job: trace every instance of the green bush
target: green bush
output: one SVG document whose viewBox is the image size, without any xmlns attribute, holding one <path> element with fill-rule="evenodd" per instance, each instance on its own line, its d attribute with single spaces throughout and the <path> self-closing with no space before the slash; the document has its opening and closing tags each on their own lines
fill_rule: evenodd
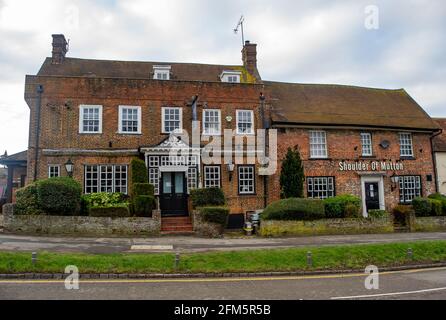
<svg viewBox="0 0 446 320">
<path fill-rule="evenodd" d="M 387 216 L 388 214 L 388 212 L 384 210 L 374 209 L 368 211 L 368 217 L 373 218 L 383 218 Z"/>
<path fill-rule="evenodd" d="M 432 210 L 431 215 L 434 216 L 441 216 L 443 215 L 442 204 L 441 200 L 431 199 L 428 200 L 430 201 L 432 206 Z"/>
<path fill-rule="evenodd" d="M 393 212 L 394 215 L 399 215 L 404 216 L 408 215 L 412 213 L 414 213 L 413 207 L 409 205 L 398 205 L 394 207 Z"/>
<path fill-rule="evenodd" d="M 191 198 L 193 208 L 208 206 L 221 206 L 225 204 L 225 197 L 223 191 L 219 188 L 204 188 L 202 189 L 197 189 L 191 190 L 190 196 Z"/>
<path fill-rule="evenodd" d="M 135 197 L 133 203 L 134 209 L 134 214 L 139 217 L 151 217 L 152 215 L 152 211 L 155 207 L 155 197 L 150 195 L 140 195 Z"/>
<path fill-rule="evenodd" d="M 144 161 L 138 158 L 134 158 L 131 162 L 131 182 L 132 186 L 136 183 L 147 183 L 148 181 L 148 173 L 146 165 Z"/>
<path fill-rule="evenodd" d="M 355 195 L 341 195 L 334 197 L 325 199 L 324 202 L 325 210 L 325 214 L 327 218 L 344 218 L 350 213 L 355 211 L 359 212 L 361 205 L 361 199 Z M 347 205 L 349 205 L 348 211 L 347 213 Z"/>
<path fill-rule="evenodd" d="M 426 216 L 430 216 L 432 213 L 432 199 L 425 198 L 419 197 L 417 197 L 412 200 L 412 205 L 416 216 L 421 217 Z"/>
<path fill-rule="evenodd" d="M 94 217 L 129 217 L 130 215 L 128 204 L 124 203 L 120 203 L 122 204 L 117 204 L 105 206 L 93 206 L 89 208 L 89 216 Z"/>
<path fill-rule="evenodd" d="M 57 177 L 36 181 L 38 205 L 42 210 L 50 215 L 74 215 L 79 213 L 82 190 L 82 186 L 78 182 L 71 178 L 67 177 Z"/>
<path fill-rule="evenodd" d="M 440 200 L 442 204 L 442 215 L 446 215 L 446 196 L 439 193 L 436 193 L 429 195 L 428 198 L 436 200 Z"/>
<path fill-rule="evenodd" d="M 288 198 L 271 203 L 263 212 L 260 217 L 265 220 L 314 220 L 321 219 L 325 218 L 324 205 L 323 201 L 318 199 L 296 198 Z"/>
<path fill-rule="evenodd" d="M 345 207 L 345 217 L 348 218 L 359 218 L 360 216 L 360 207 L 359 207 L 355 204 L 351 203 L 347 203 Z"/>
<path fill-rule="evenodd" d="M 133 184 L 133 194 L 132 192 L 133 197 L 141 196 L 144 195 L 149 196 L 153 196 L 154 194 L 154 186 L 148 183 L 137 183 Z"/>
<path fill-rule="evenodd" d="M 81 215 L 90 215 L 90 208 L 95 207 L 112 207 L 116 205 L 123 204 L 127 204 L 127 198 L 124 194 L 118 193 L 108 193 L 104 192 L 102 193 L 98 193 L 88 194 L 82 195 L 81 200 Z"/>
<path fill-rule="evenodd" d="M 16 194 L 16 201 L 15 214 L 22 215 L 26 214 L 29 215 L 41 214 L 43 213 L 38 204 L 37 185 L 35 184 L 31 184 L 27 186 L 18 190 Z"/>
<path fill-rule="evenodd" d="M 200 209 L 199 207 L 199 212 L 202 217 L 204 221 L 219 224 L 223 226 L 224 228 L 227 224 L 227 222 L 229 214 L 229 209 L 224 207 L 201 207 Z"/>
</svg>

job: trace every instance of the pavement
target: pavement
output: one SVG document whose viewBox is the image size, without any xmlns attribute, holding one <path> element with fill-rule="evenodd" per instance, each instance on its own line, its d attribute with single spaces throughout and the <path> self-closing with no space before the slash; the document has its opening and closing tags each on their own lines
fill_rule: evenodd
<svg viewBox="0 0 446 320">
<path fill-rule="evenodd" d="M 227 237 L 219 239 L 211 239 L 188 236 L 167 236 L 152 238 L 96 238 L 74 237 L 50 237 L 17 235 L 0 233 L 0 251 L 22 251 L 79 252 L 96 254 L 117 253 L 162 252 L 178 252 L 182 253 L 191 252 L 224 251 L 284 248 L 352 244 L 362 244 L 421 241 L 434 240 L 446 240 L 446 232 L 439 232 L 435 233 L 404 233 L 382 234 L 321 236 L 288 238 L 233 237 Z"/>
<path fill-rule="evenodd" d="M 78 290 L 66 290 L 63 280 L 0 280 L 0 300 L 31 299 L 54 300 L 105 300 L 114 299 L 125 300 L 130 299 L 143 300 L 197 300 L 197 305 L 203 300 L 224 300 L 228 299 L 247 300 L 254 300 L 258 299 L 267 300 L 320 300 L 324 299 L 343 300 L 419 299 L 428 300 L 446 300 L 446 268 L 437 268 L 387 272 L 380 272 L 378 282 L 379 288 L 370 290 L 365 287 L 366 275 L 362 273 L 352 274 L 309 276 L 248 278 L 191 279 L 99 280 L 80 280 Z"/>
</svg>

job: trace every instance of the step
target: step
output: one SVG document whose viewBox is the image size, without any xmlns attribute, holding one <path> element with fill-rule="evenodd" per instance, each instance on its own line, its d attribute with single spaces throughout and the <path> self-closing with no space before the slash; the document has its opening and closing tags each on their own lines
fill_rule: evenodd
<svg viewBox="0 0 446 320">
<path fill-rule="evenodd" d="M 176 230 L 192 230 L 193 228 L 193 226 L 191 225 L 179 225 L 175 226 L 162 226 L 161 229 L 163 230 L 167 229 Z"/>
</svg>

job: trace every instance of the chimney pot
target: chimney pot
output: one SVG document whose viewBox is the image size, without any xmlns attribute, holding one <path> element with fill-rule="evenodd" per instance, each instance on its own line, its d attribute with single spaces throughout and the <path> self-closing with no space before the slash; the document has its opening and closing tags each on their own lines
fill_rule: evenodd
<svg viewBox="0 0 446 320">
<path fill-rule="evenodd" d="M 257 67 L 257 44 L 252 43 L 251 44 L 249 40 L 246 40 L 242 50 L 242 56 L 243 64 L 246 69 L 250 74 L 254 76 L 259 80 L 261 79 Z"/>
<path fill-rule="evenodd" d="M 52 45 L 52 64 L 60 64 L 64 61 L 66 54 L 68 50 L 68 44 L 64 35 L 62 34 L 53 34 L 52 36 L 53 40 Z"/>
</svg>

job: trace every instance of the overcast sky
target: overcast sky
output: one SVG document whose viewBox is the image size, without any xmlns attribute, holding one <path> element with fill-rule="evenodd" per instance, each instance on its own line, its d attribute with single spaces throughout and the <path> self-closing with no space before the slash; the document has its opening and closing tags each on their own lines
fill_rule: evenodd
<svg viewBox="0 0 446 320">
<path fill-rule="evenodd" d="M 258 64 L 263 79 L 305 83 L 334 83 L 387 88 L 405 88 L 431 116 L 446 116 L 446 1 L 442 0 L 342 0 L 274 1 L 260 0 L 180 0 L 176 1 L 124 0 L 73 1 L 67 0 L 0 0 L 0 153 L 7 149 L 9 154 L 25 150 L 28 143 L 29 110 L 23 99 L 25 75 L 37 72 L 45 57 L 51 56 L 51 33 L 64 33 L 70 41 L 69 57 L 105 59 L 241 64 L 241 37 L 232 31 L 242 13 L 245 17 L 245 39 L 258 44 Z M 375 5 L 379 10 L 379 27 L 371 29 L 364 26 L 377 21 L 371 18 L 373 13 L 365 10 L 368 5 Z"/>
</svg>

